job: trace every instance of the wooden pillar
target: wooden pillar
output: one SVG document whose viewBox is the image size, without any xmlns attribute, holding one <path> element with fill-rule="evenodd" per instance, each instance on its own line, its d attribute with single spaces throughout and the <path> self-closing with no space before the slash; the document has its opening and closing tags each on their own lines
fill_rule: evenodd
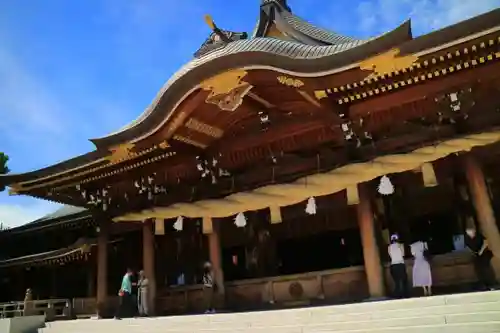
<svg viewBox="0 0 500 333">
<path fill-rule="evenodd" d="M 357 215 L 363 249 L 364 263 L 370 297 L 374 298 L 383 297 L 385 296 L 385 289 L 382 264 L 380 257 L 380 252 L 378 247 L 372 210 L 369 193 L 366 184 L 358 184 L 359 198 L 359 202 L 357 206 Z"/>
<path fill-rule="evenodd" d="M 500 258 L 500 234 L 497 226 L 495 217 L 484 176 L 483 172 L 476 158 L 470 153 L 463 156 L 466 177 L 473 204 L 474 205 L 478 221 L 483 236 L 487 239 L 490 250 L 494 253 L 495 257 Z"/>
<path fill-rule="evenodd" d="M 209 259 L 212 265 L 214 276 L 214 278 L 218 288 L 218 292 L 222 299 L 224 299 L 225 292 L 224 279 L 224 275 L 222 267 L 222 260 L 220 243 L 219 230 L 219 225 L 214 220 L 213 230 L 207 234 L 208 239 Z"/>
<path fill-rule="evenodd" d="M 98 312 L 100 315 L 102 311 L 105 311 L 108 292 L 107 280 L 108 272 L 108 243 L 109 221 L 101 221 L 99 224 L 97 246 L 97 302 Z"/>
<path fill-rule="evenodd" d="M 148 294 L 149 300 L 148 298 L 149 314 L 152 315 L 155 313 L 156 297 L 156 283 L 155 260 L 155 243 L 153 229 L 153 225 L 152 221 L 148 220 L 143 223 L 143 269 L 145 274 L 149 281 Z"/>
</svg>

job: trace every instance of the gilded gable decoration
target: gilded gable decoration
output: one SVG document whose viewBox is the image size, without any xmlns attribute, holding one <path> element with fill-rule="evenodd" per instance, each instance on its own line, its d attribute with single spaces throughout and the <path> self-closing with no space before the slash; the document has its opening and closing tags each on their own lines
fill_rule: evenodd
<svg viewBox="0 0 500 333">
<path fill-rule="evenodd" d="M 215 76 L 201 83 L 201 88 L 210 92 L 205 102 L 216 105 L 222 110 L 227 111 L 234 111 L 242 104 L 244 96 L 251 90 L 253 86 L 247 82 L 241 80 L 246 76 L 247 72 L 243 70 L 232 70 Z"/>
<path fill-rule="evenodd" d="M 135 146 L 134 144 L 130 143 L 127 143 L 111 148 L 109 153 L 112 153 L 105 158 L 111 163 L 117 163 L 131 158 L 135 156 L 135 153 L 131 151 Z"/>
<path fill-rule="evenodd" d="M 401 50 L 394 48 L 382 54 L 380 54 L 365 60 L 360 63 L 360 70 L 372 71 L 373 72 L 364 79 L 368 80 L 378 76 L 382 76 L 411 68 L 415 64 L 418 59 L 416 55 L 399 56 Z"/>
<path fill-rule="evenodd" d="M 304 86 L 304 82 L 298 79 L 293 78 L 282 75 L 283 76 L 278 76 L 277 79 L 280 84 L 285 85 L 291 87 L 299 88 L 303 86 Z"/>
</svg>

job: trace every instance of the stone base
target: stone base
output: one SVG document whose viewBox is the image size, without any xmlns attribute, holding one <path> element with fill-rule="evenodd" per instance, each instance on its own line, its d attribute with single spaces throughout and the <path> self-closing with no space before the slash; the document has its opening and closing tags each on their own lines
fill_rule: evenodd
<svg viewBox="0 0 500 333">
<path fill-rule="evenodd" d="M 36 333 L 39 328 L 45 327 L 45 315 L 37 315 L 35 316 L 26 316 L 0 319 L 0 332 L 5 333 Z"/>
</svg>

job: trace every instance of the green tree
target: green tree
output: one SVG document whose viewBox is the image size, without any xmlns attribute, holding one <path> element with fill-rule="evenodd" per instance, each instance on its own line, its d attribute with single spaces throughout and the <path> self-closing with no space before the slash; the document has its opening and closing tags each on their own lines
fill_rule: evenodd
<svg viewBox="0 0 500 333">
<path fill-rule="evenodd" d="M 1 152 L 0 153 L 0 175 L 8 173 L 10 171 L 8 167 L 7 168 L 7 163 L 9 159 L 9 158 L 5 153 Z M 1 184 L 0 185 L 0 192 L 4 190 L 5 190 L 5 186 Z"/>
</svg>

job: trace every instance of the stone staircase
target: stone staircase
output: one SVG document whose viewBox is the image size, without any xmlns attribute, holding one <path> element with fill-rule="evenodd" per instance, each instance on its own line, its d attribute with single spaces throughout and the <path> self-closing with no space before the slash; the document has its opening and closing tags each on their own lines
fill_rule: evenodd
<svg viewBox="0 0 500 333">
<path fill-rule="evenodd" d="M 216 333 L 222 332 L 227 333 L 325 333 L 329 332 L 344 333 L 364 332 L 373 333 L 484 333 L 500 332 L 500 290 L 491 292 L 472 293 L 409 299 L 362 303 L 345 305 L 257 312 L 151 318 L 114 320 L 78 320 L 47 323 L 45 328 L 39 329 L 39 333 L 175 333 L 189 333 L 193 332 Z"/>
</svg>

